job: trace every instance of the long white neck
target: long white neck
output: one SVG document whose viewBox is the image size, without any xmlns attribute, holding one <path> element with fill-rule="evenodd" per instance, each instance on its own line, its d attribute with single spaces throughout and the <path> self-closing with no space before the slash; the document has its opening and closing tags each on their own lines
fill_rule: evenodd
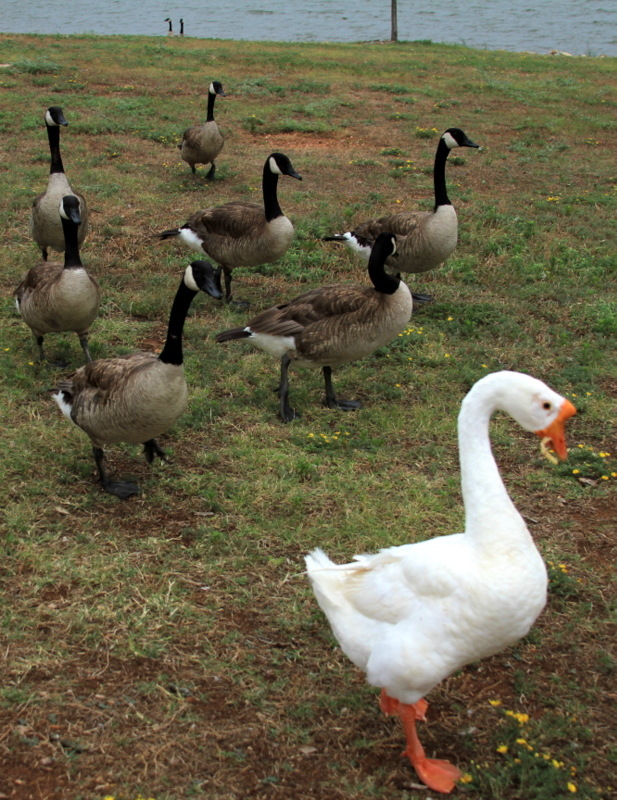
<svg viewBox="0 0 617 800">
<path fill-rule="evenodd" d="M 462 489 L 465 507 L 465 533 L 484 549 L 512 547 L 514 539 L 524 546 L 532 542 L 524 521 L 507 493 L 492 453 L 489 437 L 489 420 L 494 411 L 501 407 L 500 396 L 507 387 L 502 388 L 497 381 L 488 377 L 477 383 L 464 399 L 458 419 L 458 431 Z"/>
</svg>

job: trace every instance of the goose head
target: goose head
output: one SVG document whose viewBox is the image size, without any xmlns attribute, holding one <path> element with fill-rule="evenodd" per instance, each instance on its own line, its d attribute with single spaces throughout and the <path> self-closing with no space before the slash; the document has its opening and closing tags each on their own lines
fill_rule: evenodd
<svg viewBox="0 0 617 800">
<path fill-rule="evenodd" d="M 63 114 L 62 108 L 58 106 L 53 106 L 48 108 L 45 114 L 45 121 L 48 126 L 67 126 L 68 124 Z"/>
<path fill-rule="evenodd" d="M 73 223 L 77 225 L 81 224 L 81 212 L 79 199 L 73 195 L 65 195 L 62 199 L 59 206 L 59 211 L 61 218 L 72 221 Z"/>
<path fill-rule="evenodd" d="M 487 376 L 476 384 L 476 387 L 485 382 L 487 387 L 496 387 L 495 406 L 509 414 L 525 430 L 533 432 L 544 440 L 550 440 L 553 449 L 561 459 L 567 459 L 567 449 L 565 440 L 564 423 L 577 412 L 574 405 L 541 381 L 526 374 L 507 371 L 501 371 Z"/>
<path fill-rule="evenodd" d="M 216 81 L 212 81 L 209 87 L 209 94 L 223 96 L 227 96 L 223 89 L 222 82 L 214 80 Z"/>
<path fill-rule="evenodd" d="M 441 139 L 448 148 L 450 150 L 456 147 L 465 147 L 480 148 L 480 146 L 468 138 L 466 134 L 459 128 L 448 128 L 442 135 Z"/>
<path fill-rule="evenodd" d="M 289 158 L 284 154 L 275 152 L 270 155 L 267 160 L 267 167 L 272 174 L 277 175 L 286 175 L 294 178 L 298 180 L 302 180 L 302 178 L 294 169 Z"/>
<path fill-rule="evenodd" d="M 220 299 L 224 296 L 221 287 L 221 268 L 214 268 L 211 263 L 205 260 L 195 260 L 186 268 L 183 280 L 186 286 L 194 292 L 202 291 L 210 295 L 216 299 Z"/>
</svg>

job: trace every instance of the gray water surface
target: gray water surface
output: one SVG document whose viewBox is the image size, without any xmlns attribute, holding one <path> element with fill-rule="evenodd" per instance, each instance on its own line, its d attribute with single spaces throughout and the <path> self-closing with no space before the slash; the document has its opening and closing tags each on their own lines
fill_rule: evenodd
<svg viewBox="0 0 617 800">
<path fill-rule="evenodd" d="M 100 0 L 96 3 L 53 0 L 0 0 L 0 28 L 6 33 L 29 33 L 167 35 L 166 17 L 172 18 L 175 32 L 179 31 L 179 18 L 185 18 L 185 35 L 203 38 L 313 42 L 323 41 L 348 42 L 390 39 L 390 0 L 230 0 L 216 3 L 196 0 Z M 398 40 L 430 40 L 480 48 L 545 53 L 556 50 L 578 55 L 617 55 L 617 4 L 612 0 L 472 0 L 428 5 L 425 0 L 398 0 Z"/>
</svg>

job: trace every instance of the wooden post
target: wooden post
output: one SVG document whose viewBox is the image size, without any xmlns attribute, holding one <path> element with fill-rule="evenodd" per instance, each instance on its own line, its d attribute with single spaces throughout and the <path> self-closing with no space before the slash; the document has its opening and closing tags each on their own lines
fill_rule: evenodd
<svg viewBox="0 0 617 800">
<path fill-rule="evenodd" d="M 391 0 L 391 41 L 396 42 L 398 41 L 398 33 L 397 10 L 397 0 Z"/>
</svg>

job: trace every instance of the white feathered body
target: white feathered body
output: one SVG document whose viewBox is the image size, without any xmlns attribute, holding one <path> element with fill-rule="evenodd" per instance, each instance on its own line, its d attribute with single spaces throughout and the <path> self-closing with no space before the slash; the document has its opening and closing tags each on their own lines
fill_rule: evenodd
<svg viewBox="0 0 617 800">
<path fill-rule="evenodd" d="M 353 563 L 337 566 L 319 549 L 307 556 L 308 571 L 318 602 L 328 619 L 341 648 L 354 664 L 366 672 L 370 684 L 386 688 L 389 695 L 405 703 L 415 703 L 443 679 L 464 665 L 499 651 L 525 636 L 545 605 L 547 580 L 544 562 L 530 538 L 526 546 L 492 556 L 480 550 L 463 533 L 385 549 L 374 555 L 357 556 Z"/>
</svg>

